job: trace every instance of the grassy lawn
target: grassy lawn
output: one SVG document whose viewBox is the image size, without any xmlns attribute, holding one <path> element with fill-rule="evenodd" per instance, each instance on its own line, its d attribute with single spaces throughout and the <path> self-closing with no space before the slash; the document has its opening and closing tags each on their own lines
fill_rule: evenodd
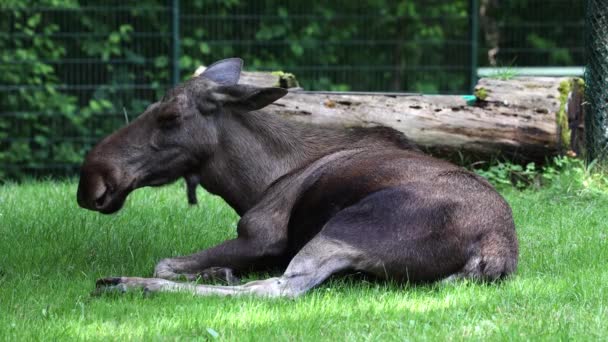
<svg viewBox="0 0 608 342">
<path fill-rule="evenodd" d="M 186 294 L 159 294 L 148 296 L 138 293 L 115 296 L 90 297 L 95 279 L 102 276 L 119 275 L 150 276 L 156 261 L 164 257 L 185 254 L 213 245 L 233 236 L 238 216 L 219 199 L 199 191 L 200 205 L 189 209 L 182 183 L 159 189 L 142 189 L 131 195 L 125 208 L 116 215 L 105 216 L 78 208 L 75 200 L 76 182 L 34 182 L 0 185 L 0 337 L 4 340 L 112 339 L 227 340 L 456 340 L 471 339 L 526 340 L 607 340 L 608 334 L 608 195 L 576 177 L 563 176 L 551 187 L 533 191 L 502 190 L 504 195 L 512 205 L 520 239 L 520 265 L 516 276 L 500 284 L 488 285 L 465 282 L 417 286 L 367 282 L 355 276 L 334 279 L 296 300 L 268 300 L 245 297 L 238 298 L 196 297 Z"/>
</svg>

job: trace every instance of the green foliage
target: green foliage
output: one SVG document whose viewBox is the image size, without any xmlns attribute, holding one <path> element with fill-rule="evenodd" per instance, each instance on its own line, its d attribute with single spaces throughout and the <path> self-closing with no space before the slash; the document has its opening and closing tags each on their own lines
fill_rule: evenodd
<svg viewBox="0 0 608 342">
<path fill-rule="evenodd" d="M 488 96 L 488 92 L 489 92 L 486 88 L 482 87 L 476 87 L 474 91 L 474 93 L 475 97 L 481 101 L 485 101 Z"/>
<path fill-rule="evenodd" d="M 542 51 L 551 51 L 548 55 L 547 65 L 572 65 L 573 61 L 572 56 L 568 49 L 564 47 L 560 47 L 559 42 L 543 37 L 542 37 L 535 33 L 530 33 L 527 37 L 527 41 L 530 46 L 535 49 Z"/>
<path fill-rule="evenodd" d="M 571 130 L 569 124 L 567 109 L 569 95 L 573 86 L 574 82 L 578 82 L 580 84 L 582 80 L 577 78 L 569 80 L 565 80 L 561 82 L 558 88 L 560 105 L 558 112 L 556 114 L 556 122 L 558 126 L 560 135 L 560 141 L 562 150 L 566 151 L 570 149 L 571 135 Z"/>
<path fill-rule="evenodd" d="M 488 28 L 493 24 L 497 26 L 495 32 L 491 29 L 484 32 L 486 38 L 494 36 L 498 41 L 497 65 L 510 65 L 516 60 L 518 66 L 561 66 L 582 65 L 586 64 L 583 47 L 584 33 L 583 25 L 585 1 L 556 0 L 543 2 L 541 7 L 537 2 L 526 0 L 514 0 L 510 1 L 485 1 L 488 5 L 486 15 L 491 19 Z M 482 53 L 493 47 L 489 41 L 484 41 L 485 45 L 480 52 L 480 63 L 487 63 L 487 56 Z M 482 19 L 482 28 L 484 28 L 484 20 Z"/>
<path fill-rule="evenodd" d="M 460 92 L 466 81 L 461 72 L 453 72 L 449 67 L 467 64 L 466 55 L 448 55 L 453 48 L 466 49 L 467 24 L 467 1 L 457 1 L 446 4 L 430 4 L 420 1 L 393 1 L 367 0 L 361 3 L 343 1 L 329 2 L 318 2 L 308 7 L 299 3 L 274 0 L 264 2 L 240 1 L 223 2 L 202 0 L 183 3 L 183 13 L 191 13 L 201 21 L 185 21 L 182 26 L 182 52 L 189 57 L 187 63 L 181 66 L 190 70 L 202 62 L 207 62 L 233 54 L 243 57 L 250 68 L 269 70 L 279 69 L 294 73 L 306 90 L 380 90 L 436 92 Z M 447 66 L 444 73 L 428 73 L 423 67 Z M 219 16 L 206 17 L 206 11 Z M 224 30 L 211 24 L 224 25 Z M 209 25 L 199 24 L 211 20 Z M 225 45 L 217 42 L 228 41 Z"/>
<path fill-rule="evenodd" d="M 8 3 L 0 9 L 4 17 L 10 18 L 0 23 L 0 82 L 2 86 L 0 136 L 0 181 L 7 178 L 18 179 L 27 174 L 71 174 L 89 147 L 100 137 L 119 127 L 122 123 L 122 107 L 140 113 L 150 101 L 150 96 L 136 95 L 136 88 L 124 85 L 135 84 L 137 79 L 153 85 L 158 90 L 168 77 L 166 65 L 156 66 L 166 72 L 154 73 L 154 69 L 147 70 L 145 75 L 138 75 L 129 66 L 143 65 L 145 58 L 136 51 L 133 39 L 134 27 L 127 23 L 118 23 L 115 27 L 107 24 L 111 10 L 102 15 L 80 8 L 88 5 L 86 1 L 56 0 L 45 2 L 28 2 Z M 75 56 L 93 61 L 102 66 L 95 72 L 81 71 L 63 63 Z M 140 9 L 152 5 L 148 1 L 139 2 Z M 126 60 L 123 64 L 111 63 L 113 59 Z M 44 10 L 31 10 L 32 6 L 41 6 Z M 161 31 L 166 24 L 155 27 Z"/>
<path fill-rule="evenodd" d="M 525 166 L 508 162 L 499 162 L 498 164 L 491 166 L 486 169 L 477 169 L 475 172 L 485 178 L 497 187 L 512 186 L 518 189 L 522 189 L 533 185 L 540 186 L 540 181 L 542 178 L 542 174 L 537 169 L 534 163 L 530 163 Z"/>
<path fill-rule="evenodd" d="M 76 122 L 76 102 L 74 98 L 60 92 L 57 88 L 60 82 L 53 65 L 66 55 L 66 49 L 54 42 L 51 36 L 60 29 L 56 24 L 43 24 L 41 14 L 15 7 L 11 12 L 13 21 L 3 21 L 3 32 L 16 31 L 21 33 L 16 38 L 5 35 L 0 36 L 0 58 L 2 62 L 0 72 L 0 84 L 15 91 L 6 92 L 0 100 L 0 107 L 3 111 L 2 130 L 0 134 L 1 147 L 0 163 L 27 167 L 38 167 L 49 160 L 52 128 L 51 121 L 53 117 L 61 116 L 68 125 Z M 12 170 L 1 167 L 0 178 L 15 175 Z M 57 160 L 57 162 L 68 162 L 65 160 Z M 76 124 L 72 128 L 79 128 Z"/>
<path fill-rule="evenodd" d="M 500 67 L 492 73 L 489 77 L 499 79 L 504 81 L 512 79 L 518 75 L 517 71 L 512 67 Z"/>
<path fill-rule="evenodd" d="M 608 174 L 602 169 L 594 163 L 587 165 L 580 159 L 563 156 L 555 157 L 550 162 L 543 166 L 538 166 L 534 163 L 529 163 L 524 166 L 507 162 L 498 162 L 484 168 L 473 168 L 474 171 L 485 178 L 498 188 L 514 188 L 519 190 L 530 189 L 530 188 L 538 190 L 542 187 L 556 187 L 565 190 L 574 188 L 575 189 L 593 191 L 608 191 Z M 564 183 L 565 179 L 569 183 Z"/>
</svg>

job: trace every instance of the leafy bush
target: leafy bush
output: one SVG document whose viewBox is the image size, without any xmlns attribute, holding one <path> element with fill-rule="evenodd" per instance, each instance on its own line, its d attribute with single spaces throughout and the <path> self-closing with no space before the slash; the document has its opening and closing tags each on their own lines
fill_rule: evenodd
<svg viewBox="0 0 608 342">
<path fill-rule="evenodd" d="M 583 161 L 579 159 L 564 156 L 554 157 L 550 162 L 543 166 L 539 167 L 534 163 L 530 163 L 524 166 L 507 162 L 502 162 L 483 168 L 477 168 L 473 170 L 499 188 L 512 187 L 520 190 L 529 189 L 537 189 L 544 186 L 550 186 L 558 188 L 566 192 L 573 189 L 582 190 L 604 191 L 608 189 L 608 174 L 598 166 L 595 162 L 588 165 Z"/>
<path fill-rule="evenodd" d="M 25 175 L 58 174 L 72 174 L 88 148 L 100 137 L 119 127 L 123 122 L 122 109 L 126 108 L 140 113 L 162 86 L 166 84 L 167 72 L 155 73 L 152 67 L 143 75 L 138 75 L 135 69 L 126 66 L 138 65 L 143 57 L 137 54 L 132 40 L 133 28 L 130 24 L 122 24 L 112 27 L 106 23 L 113 14 L 110 10 L 100 17 L 96 11 L 80 10 L 80 2 L 87 6 L 86 1 L 61 0 L 9 2 L 0 6 L 0 13 L 9 20 L 0 21 L 0 78 L 1 90 L 0 105 L 0 179 L 7 178 L 19 179 Z M 137 86 L 124 86 L 137 83 L 151 84 L 149 92 L 137 91 Z M 151 5 L 143 0 L 141 7 Z M 159 30 L 166 24 L 156 25 Z"/>
</svg>

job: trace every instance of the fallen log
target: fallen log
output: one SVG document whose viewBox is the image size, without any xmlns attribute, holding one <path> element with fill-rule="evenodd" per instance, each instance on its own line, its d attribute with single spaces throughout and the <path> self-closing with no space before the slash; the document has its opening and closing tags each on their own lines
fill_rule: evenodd
<svg viewBox="0 0 608 342">
<path fill-rule="evenodd" d="M 582 145 L 581 135 L 582 111 L 581 105 L 582 91 L 582 80 L 574 78 L 518 77 L 507 80 L 485 78 L 479 80 L 473 100 L 461 96 L 384 93 L 290 91 L 288 95 L 267 107 L 265 111 L 296 121 L 318 125 L 340 127 L 367 127 L 380 125 L 392 127 L 402 132 L 415 143 L 433 154 L 449 158 L 466 156 L 468 160 L 485 159 L 500 156 L 523 162 L 533 161 L 542 163 L 552 156 L 572 151 L 580 152 Z M 255 84 L 260 86 L 281 85 L 279 74 L 257 73 L 246 73 L 240 83 Z"/>
</svg>

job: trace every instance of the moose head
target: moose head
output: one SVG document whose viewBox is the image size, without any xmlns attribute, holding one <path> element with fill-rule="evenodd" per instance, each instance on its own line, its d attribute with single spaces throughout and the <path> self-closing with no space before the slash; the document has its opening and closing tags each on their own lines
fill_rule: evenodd
<svg viewBox="0 0 608 342">
<path fill-rule="evenodd" d="M 237 84 L 240 76 L 243 61 L 237 57 L 216 62 L 206 69 L 203 73 L 168 91 L 160 101 L 152 104 L 134 121 L 102 140 L 88 153 L 82 166 L 77 195 L 78 202 L 81 207 L 107 214 L 116 212 L 122 207 L 128 194 L 135 189 L 146 186 L 155 186 L 170 183 L 188 174 L 197 173 L 203 168 L 217 149 L 217 145 L 221 141 L 220 118 L 226 115 L 237 115 L 262 108 L 285 95 L 287 90 L 280 88 L 261 88 L 253 86 Z"/>
</svg>

